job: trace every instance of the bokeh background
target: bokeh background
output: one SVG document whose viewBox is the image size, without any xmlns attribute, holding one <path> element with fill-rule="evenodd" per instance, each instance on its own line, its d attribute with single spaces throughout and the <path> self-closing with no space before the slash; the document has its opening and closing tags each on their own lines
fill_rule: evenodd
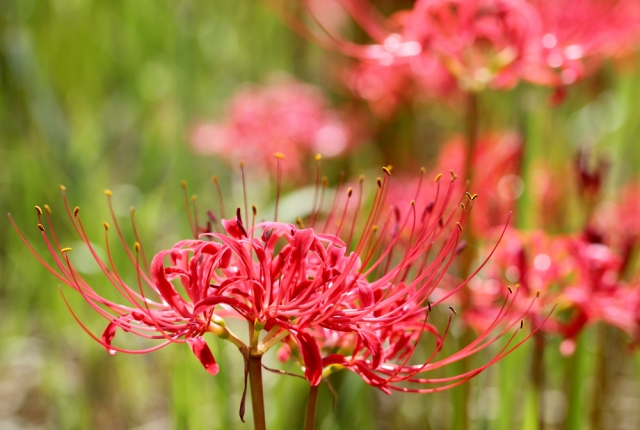
<svg viewBox="0 0 640 430">
<path fill-rule="evenodd" d="M 0 0 L 0 212 L 10 212 L 29 240 L 42 252 L 34 205 L 50 204 L 59 236 L 73 248 L 80 268 L 105 295 L 113 294 L 88 255 L 83 255 L 64 212 L 58 185 L 64 183 L 72 206 L 80 205 L 90 238 L 102 250 L 102 222 L 109 218 L 103 189 L 110 188 L 129 243 L 135 241 L 128 219 L 131 206 L 135 206 L 141 237 L 148 250 L 162 250 L 190 232 L 183 207 L 180 181 L 185 179 L 203 211 L 218 204 L 211 176 L 218 175 L 228 208 L 240 204 L 243 195 L 235 159 L 196 150 L 192 140 L 200 124 L 219 122 L 230 115 L 226 103 L 247 85 L 294 79 L 316 86 L 326 108 L 338 111 L 357 144 L 324 164 L 333 184 L 343 170 L 350 179 L 392 163 L 395 171 L 418 172 L 419 166 L 433 167 L 444 143 L 464 130 L 464 107 L 455 101 L 415 99 L 391 115 L 381 116 L 342 82 L 350 59 L 322 49 L 293 32 L 263 1 L 129 0 Z M 250 411 L 245 425 L 238 418 L 243 375 L 241 357 L 231 345 L 209 342 L 222 370 L 216 378 L 208 375 L 186 347 L 174 346 L 147 355 L 110 355 L 80 329 L 65 306 L 55 279 L 37 263 L 5 217 L 0 230 L 0 429 L 219 429 L 252 428 Z M 532 195 L 539 159 L 556 172 L 549 187 L 573 187 L 571 167 L 576 151 L 585 145 L 611 162 L 603 193 L 614 194 L 621 185 L 639 176 L 640 158 L 638 107 L 640 80 L 637 54 L 612 60 L 590 77 L 572 86 L 562 104 L 552 106 L 553 89 L 522 83 L 510 91 L 483 91 L 479 96 L 482 130 L 503 129 L 521 133 L 526 144 L 522 192 L 518 194 L 517 221 L 522 228 L 541 228 L 546 208 Z M 332 380 L 338 397 L 322 387 L 318 412 L 318 429 L 441 429 L 458 428 L 461 388 L 433 395 L 381 394 L 347 371 Z M 534 398 L 523 382 L 529 378 L 531 344 L 527 344 L 470 383 L 467 411 L 473 429 L 537 428 Z M 552 339 L 545 358 L 549 372 L 544 417 L 550 428 L 584 429 L 588 404 L 597 356 L 609 353 L 596 346 L 597 325 L 586 330 L 575 354 L 567 359 L 558 352 L 559 339 Z M 624 348 L 611 353 L 613 390 L 607 400 L 609 429 L 636 429 L 640 424 L 640 356 Z M 266 373 L 267 417 L 270 429 L 301 428 L 307 384 L 299 379 Z M 275 190 L 264 177 L 272 158 L 247 164 L 250 199 L 267 208 Z M 74 294 L 67 294 L 72 306 L 93 332 L 101 333 L 105 323 Z M 566 205 L 571 209 L 553 229 L 564 231 L 579 228 L 584 221 L 576 197 Z M 308 183 L 314 164 L 311 150 L 296 174 L 284 185 L 287 192 Z M 356 40 L 364 36 L 346 23 L 345 28 Z M 123 252 L 115 252 L 115 259 L 124 266 Z M 279 366 L 275 356 L 268 356 L 268 365 Z M 123 339 L 124 345 L 137 346 L 135 339 Z"/>
</svg>

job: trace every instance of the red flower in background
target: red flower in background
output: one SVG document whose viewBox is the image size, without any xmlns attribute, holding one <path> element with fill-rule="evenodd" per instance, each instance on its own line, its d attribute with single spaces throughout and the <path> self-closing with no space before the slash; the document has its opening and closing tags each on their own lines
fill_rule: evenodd
<svg viewBox="0 0 640 430">
<path fill-rule="evenodd" d="M 640 4 L 634 0 L 528 0 L 535 8 L 540 17 L 542 29 L 539 42 L 543 50 L 540 63 L 526 78 L 540 84 L 555 86 L 572 84 L 597 70 L 605 60 L 616 56 L 623 55 L 635 48 L 640 34 Z"/>
<path fill-rule="evenodd" d="M 321 153 L 327 156 L 337 156 L 349 150 L 357 140 L 357 118 L 350 116 L 348 124 L 346 116 L 330 108 L 326 99 L 320 90 L 312 85 L 301 83 L 289 77 L 281 77 L 264 86 L 253 85 L 244 87 L 233 96 L 226 109 L 226 117 L 221 123 L 200 123 L 193 128 L 190 138 L 193 149 L 198 153 L 214 155 L 233 162 L 244 160 L 251 164 L 260 165 L 275 152 L 287 153 L 290 162 L 282 165 L 286 172 L 298 174 L 302 171 L 304 159 L 308 159 L 312 154 Z"/>
</svg>

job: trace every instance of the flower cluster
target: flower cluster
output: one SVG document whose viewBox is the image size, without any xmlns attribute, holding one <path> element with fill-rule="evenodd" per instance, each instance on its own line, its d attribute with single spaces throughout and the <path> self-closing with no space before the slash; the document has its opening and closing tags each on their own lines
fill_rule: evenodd
<svg viewBox="0 0 640 430">
<path fill-rule="evenodd" d="M 399 101 L 417 94 L 448 95 L 457 88 L 467 91 L 477 91 L 485 88 L 510 89 L 521 79 L 558 88 L 576 82 L 597 70 L 606 59 L 626 54 L 636 47 L 640 33 L 640 5 L 632 0 L 417 0 L 411 9 L 397 11 L 389 17 L 382 16 L 368 0 L 342 1 L 345 9 L 371 38 L 371 43 L 361 45 L 351 42 L 337 34 L 313 34 L 320 42 L 358 60 L 355 70 L 348 75 L 347 83 L 354 93 L 371 102 L 376 113 L 387 116 Z M 292 17 L 286 16 L 289 22 L 295 21 Z"/>
<path fill-rule="evenodd" d="M 330 108 L 326 99 L 319 88 L 295 80 L 287 76 L 276 76 L 265 86 L 254 85 L 243 87 L 233 96 L 226 108 L 226 117 L 222 122 L 216 123 L 203 122 L 194 126 L 190 138 L 193 149 L 199 154 L 214 155 L 235 163 L 241 160 L 258 165 L 275 152 L 287 153 L 290 161 L 283 167 L 288 174 L 297 174 L 302 171 L 303 161 L 311 155 L 319 152 L 329 156 L 336 156 L 345 153 L 356 141 L 356 121 L 352 115 L 349 125 L 341 113 Z"/>
<path fill-rule="evenodd" d="M 529 309 L 514 312 L 517 293 L 503 292 L 502 306 L 475 341 L 446 357 L 439 357 L 455 311 L 452 307 L 444 330 L 432 321 L 431 313 L 467 284 L 474 273 L 444 294 L 433 295 L 459 251 L 460 237 L 477 196 L 467 193 L 459 200 L 453 196 L 455 174 L 447 186 L 439 174 L 432 189 L 418 184 L 410 201 L 387 201 L 390 168 L 384 168 L 385 175 L 378 179 L 368 217 L 356 223 L 364 197 L 363 188 L 346 190 L 343 208 L 337 197 L 327 212 L 322 203 L 328 191 L 326 182 L 321 180 L 306 225 L 299 218 L 296 225 L 278 221 L 255 223 L 242 220 L 240 208 L 233 219 L 224 219 L 211 231 L 177 243 L 170 249 L 155 254 L 148 268 L 142 247 L 137 241 L 131 250 L 126 243 L 112 209 L 114 228 L 137 273 L 138 286 L 127 285 L 111 257 L 102 260 L 87 237 L 78 207 L 72 210 L 62 189 L 66 210 L 76 231 L 94 257 L 108 282 L 121 294 L 123 302 L 109 301 L 85 281 L 73 264 L 69 248 L 63 248 L 50 223 L 51 208 L 37 209 L 40 231 L 55 264 L 48 264 L 23 238 L 36 257 L 62 282 L 74 290 L 109 323 L 101 337 L 95 336 L 78 320 L 89 334 L 110 352 L 145 353 L 173 343 L 187 343 L 211 375 L 220 370 L 203 336 L 208 332 L 237 346 L 245 358 L 259 357 L 278 344 L 280 359 L 297 361 L 303 367 L 305 378 L 315 387 L 328 374 L 344 367 L 358 374 L 369 384 L 389 393 L 393 390 L 425 393 L 460 385 L 509 353 L 529 336 L 515 343 L 516 330 L 495 356 L 484 365 L 452 377 L 428 378 L 427 373 L 482 351 L 513 328 L 522 328 L 522 318 Z M 128 350 L 114 345 L 118 330 L 160 342 L 145 350 Z M 229 317 L 248 322 L 250 337 L 244 341 L 226 325 Z M 428 359 L 416 361 L 414 354 L 420 342 L 434 341 Z M 406 206 L 407 217 L 397 218 L 393 206 Z M 108 251 L 110 226 L 104 223 Z M 106 191 L 110 208 L 112 192 Z M 48 227 L 44 227 L 42 217 L 47 216 Z M 344 218 L 353 212 L 353 220 Z"/>
</svg>

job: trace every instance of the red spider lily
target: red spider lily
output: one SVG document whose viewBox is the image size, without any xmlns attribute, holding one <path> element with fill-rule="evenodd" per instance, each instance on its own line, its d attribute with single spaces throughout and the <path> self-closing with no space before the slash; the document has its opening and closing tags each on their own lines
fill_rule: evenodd
<svg viewBox="0 0 640 430">
<path fill-rule="evenodd" d="M 422 208 L 413 200 L 407 203 L 410 213 L 398 226 L 392 211 L 386 210 L 389 169 L 384 167 L 385 176 L 377 180 L 378 185 L 369 214 L 360 233 L 354 234 L 356 218 L 348 222 L 344 217 L 355 198 L 350 188 L 343 209 L 334 201 L 322 227 L 318 217 L 323 211 L 324 186 L 318 189 L 306 229 L 298 219 L 298 226 L 275 221 L 245 227 L 238 210 L 235 219 L 221 221 L 224 232 L 207 232 L 194 239 L 184 240 L 154 256 L 148 271 L 141 245 L 136 242 L 133 252 L 127 247 L 114 216 L 116 231 L 137 273 L 138 285 L 132 288 L 124 282 L 111 256 L 107 232 L 105 238 L 109 255 L 108 262 L 100 259 L 89 241 L 81 220 L 79 208 L 71 210 L 63 189 L 64 202 L 73 226 L 96 260 L 107 279 L 125 300 L 122 304 L 105 299 L 83 279 L 69 258 L 69 248 L 62 248 L 51 226 L 49 207 L 45 206 L 49 226 L 46 230 L 40 218 L 43 213 L 38 207 L 39 229 L 56 265 L 49 265 L 25 242 L 42 264 L 64 283 L 79 293 L 109 323 L 101 338 L 95 336 L 76 318 L 91 336 L 111 352 L 145 353 L 172 343 L 187 343 L 209 372 L 216 375 L 218 366 L 202 335 L 209 332 L 234 343 L 246 358 L 260 356 L 282 340 L 304 367 L 305 377 L 312 386 L 318 385 L 323 375 L 339 365 L 357 372 L 368 383 L 386 392 L 393 390 L 416 392 L 439 391 L 461 384 L 502 358 L 530 336 L 512 346 L 514 334 L 500 352 L 486 364 L 469 372 L 449 378 L 424 379 L 425 373 L 467 357 L 484 349 L 521 322 L 510 310 L 516 298 L 507 299 L 492 323 L 474 342 L 448 357 L 435 360 L 447 335 L 449 323 L 442 334 L 428 321 L 431 311 L 467 283 L 468 279 L 430 303 L 430 297 L 445 275 L 457 252 L 461 232 L 466 224 L 475 196 L 467 194 L 462 208 L 449 209 L 455 175 L 446 190 L 441 190 L 439 174 L 432 204 Z M 113 340 L 117 329 L 162 342 L 148 349 L 130 350 L 113 346 Z M 410 361 L 423 334 L 434 336 L 437 345 L 428 360 L 417 364 Z M 246 319 L 250 328 L 249 340 L 245 343 L 227 327 L 224 318 Z M 192 228 L 197 235 L 197 222 L 191 221 Z M 362 203 L 361 189 L 356 208 Z M 413 383 L 430 388 L 414 388 Z"/>
<path fill-rule="evenodd" d="M 412 9 L 398 12 L 387 19 L 379 14 L 369 2 L 362 0 L 343 0 L 342 5 L 355 21 L 372 39 L 372 44 L 360 45 L 348 41 L 336 34 L 316 35 L 292 15 L 283 13 L 286 20 L 294 29 L 328 47 L 363 61 L 374 61 L 385 67 L 396 68 L 400 65 L 407 65 L 416 81 L 428 89 L 434 89 L 438 83 L 442 86 L 436 93 L 451 87 L 450 83 L 442 79 L 432 77 L 440 75 L 440 70 L 447 70 L 463 90 L 480 90 L 489 85 L 495 88 L 509 88 L 515 85 L 521 77 L 528 73 L 528 68 L 538 63 L 541 50 L 539 17 L 535 9 L 524 0 L 418 0 Z M 324 28 L 323 23 L 318 19 L 320 26 Z"/>
<path fill-rule="evenodd" d="M 474 173 L 474 182 L 483 192 L 482 199 L 474 201 L 474 215 L 469 221 L 473 232 L 486 232 L 492 229 L 503 227 L 509 213 L 515 209 L 515 204 L 523 190 L 523 182 L 517 174 L 522 151 L 522 139 L 517 133 L 493 134 L 487 133 L 478 138 L 473 157 L 473 166 L 483 166 Z M 464 138 L 457 135 L 445 143 L 436 161 L 436 169 L 442 171 L 447 166 L 464 176 L 466 152 Z M 435 191 L 434 184 L 422 183 L 423 191 L 418 197 L 411 194 L 420 180 L 403 177 L 391 182 L 389 189 L 389 200 L 394 201 L 405 201 L 414 198 L 424 206 L 430 204 L 430 196 Z M 406 208 L 398 207 L 399 218 L 403 219 L 410 213 Z M 456 182 L 456 193 L 464 193 L 464 183 Z"/>
<path fill-rule="evenodd" d="M 355 141 L 357 118 L 351 117 L 348 125 L 344 115 L 330 108 L 326 99 L 320 90 L 312 85 L 301 83 L 289 77 L 280 76 L 263 86 L 245 86 L 238 91 L 229 102 L 226 109 L 226 118 L 220 123 L 200 123 L 193 128 L 190 139 L 193 149 L 200 154 L 215 155 L 233 162 L 244 160 L 251 164 L 259 165 L 262 160 L 269 157 L 275 152 L 287 153 L 291 160 L 282 166 L 288 174 L 299 174 L 303 169 L 303 162 L 308 156 L 319 152 L 329 156 L 340 155 L 349 149 Z"/>
<path fill-rule="evenodd" d="M 527 308 L 534 323 L 546 317 L 546 307 L 558 302 L 559 311 L 544 327 L 545 331 L 560 334 L 564 339 L 560 350 L 565 354 L 571 354 L 575 347 L 575 338 L 587 325 L 600 321 L 619 328 L 632 336 L 636 329 L 635 313 L 640 297 L 636 288 L 630 287 L 620 279 L 622 260 L 606 245 L 590 241 L 583 237 L 568 236 L 552 237 L 542 232 L 524 233 L 508 230 L 503 239 L 504 245 L 495 254 L 483 277 L 474 279 L 470 284 L 472 308 L 465 313 L 466 320 L 480 331 L 499 310 L 499 291 L 506 285 L 518 284 L 524 300 L 517 301 L 513 309 L 521 310 Z M 544 300 L 531 307 L 527 298 L 542 293 Z"/>
<path fill-rule="evenodd" d="M 542 29 L 540 43 L 543 49 L 542 62 L 532 69 L 527 79 L 541 84 L 557 86 L 571 84 L 597 70 L 604 60 L 629 52 L 638 42 L 640 18 L 640 8 L 636 0 L 528 0 L 536 9 L 540 17 Z"/>
</svg>

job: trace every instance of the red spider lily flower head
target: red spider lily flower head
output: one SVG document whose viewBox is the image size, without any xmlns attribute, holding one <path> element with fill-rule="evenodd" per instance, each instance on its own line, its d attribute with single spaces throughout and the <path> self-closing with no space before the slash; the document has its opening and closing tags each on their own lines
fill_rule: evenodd
<svg viewBox="0 0 640 430">
<path fill-rule="evenodd" d="M 287 76 L 278 76 L 263 86 L 253 85 L 244 87 L 235 94 L 228 104 L 226 117 L 221 123 L 200 123 L 193 128 L 190 139 L 194 150 L 198 153 L 216 155 L 236 164 L 240 159 L 256 165 L 275 152 L 287 153 L 290 161 L 282 166 L 286 173 L 299 174 L 303 169 L 303 162 L 311 155 L 319 152 L 329 156 L 336 156 L 346 152 L 356 139 L 355 118 L 350 117 L 348 122 L 343 114 L 330 108 L 326 99 L 320 90 L 312 85 L 301 83 Z"/>
<path fill-rule="evenodd" d="M 562 354 L 571 355 L 575 349 L 575 339 L 587 325 L 600 321 L 616 327 L 632 335 L 636 329 L 635 313 L 638 299 L 637 291 L 620 280 L 621 259 L 606 245 L 589 241 L 581 236 L 568 236 L 552 237 L 540 231 L 528 233 L 508 229 L 503 238 L 504 246 L 500 247 L 481 275 L 470 282 L 471 298 L 471 309 L 464 314 L 470 325 L 480 331 L 500 308 L 500 291 L 506 287 L 512 288 L 515 284 L 521 293 L 520 300 L 516 301 L 514 309 L 528 309 L 528 315 L 534 322 L 546 318 L 548 307 L 557 302 L 559 310 L 544 327 L 545 331 L 558 334 L 565 339 L 560 346 Z M 527 297 L 541 294 L 544 299 L 531 308 Z"/>
<path fill-rule="evenodd" d="M 461 87 L 465 90 L 480 90 L 488 85 L 494 88 L 512 88 L 526 71 L 528 66 L 539 53 L 539 48 L 535 42 L 540 30 L 540 24 L 536 11 L 525 0 L 418 0 L 414 6 L 405 36 L 419 42 L 424 52 L 428 52 L 437 57 L 458 80 Z"/>
<path fill-rule="evenodd" d="M 494 316 L 501 308 L 501 300 L 504 290 L 516 290 L 520 293 L 512 309 L 516 312 L 528 311 L 527 317 L 535 322 L 546 318 L 549 307 L 558 302 L 559 289 L 571 279 L 573 268 L 568 258 L 568 253 L 561 240 L 551 238 L 542 231 L 522 232 L 508 227 L 503 237 L 501 245 L 481 274 L 469 283 L 470 297 L 470 309 L 463 314 L 467 322 L 477 331 L 481 331 L 492 321 Z M 558 332 L 560 329 L 556 318 L 551 318 L 542 329 L 548 332 Z M 542 298 L 531 307 L 531 299 L 535 297 Z"/>
<path fill-rule="evenodd" d="M 69 248 L 63 248 L 50 223 L 50 211 L 46 205 L 47 229 L 42 224 L 43 211 L 38 207 L 39 230 L 55 264 L 49 265 L 18 232 L 37 258 L 62 282 L 80 294 L 92 308 L 109 322 L 102 337 L 87 333 L 111 352 L 145 353 L 172 343 L 187 343 L 211 375 L 219 370 L 203 334 L 210 333 L 235 344 L 245 357 L 260 357 L 278 343 L 286 345 L 284 353 L 304 366 L 304 376 L 311 385 L 318 385 L 324 375 L 341 366 L 358 373 L 366 382 L 386 392 L 393 390 L 420 392 L 438 391 L 460 384 L 497 362 L 531 335 L 512 346 L 513 335 L 502 350 L 484 366 L 452 378 L 425 379 L 423 374 L 481 351 L 521 322 L 510 310 L 516 298 L 509 297 L 491 325 L 474 342 L 446 358 L 435 360 L 448 333 L 448 324 L 442 334 L 429 320 L 430 312 L 465 285 L 476 273 L 430 303 L 431 297 L 454 258 L 475 197 L 469 193 L 457 202 L 453 193 L 454 173 L 446 186 L 438 175 L 433 205 L 421 207 L 415 202 L 391 202 L 386 198 L 391 171 L 385 166 L 383 177 L 378 179 L 368 216 L 359 223 L 358 214 L 363 203 L 363 188 L 346 190 L 346 201 L 340 208 L 336 199 L 325 212 L 326 181 L 322 181 L 318 156 L 318 184 L 307 222 L 298 219 L 296 225 L 278 221 L 277 203 L 274 221 L 255 224 L 256 209 L 251 222 L 243 221 L 239 208 L 234 219 L 224 219 L 210 231 L 200 234 L 196 218 L 189 220 L 194 238 L 178 242 L 170 249 L 158 252 L 148 264 L 139 241 L 129 250 L 112 210 L 114 228 L 137 273 L 137 285 L 131 286 L 124 281 L 110 254 L 106 262 L 97 255 L 85 232 L 79 208 L 71 210 L 63 189 L 65 207 L 74 228 L 96 260 L 105 277 L 122 296 L 122 304 L 104 298 L 84 280 L 71 261 Z M 118 330 L 160 342 L 151 348 L 135 351 L 116 347 L 113 341 Z M 428 360 L 417 364 L 409 362 L 423 334 L 435 338 L 435 350 Z M 225 320 L 235 318 L 248 322 L 250 335 L 244 341 L 230 330 Z M 397 227 L 387 204 L 410 206 L 409 213 Z M 346 219 L 351 204 L 357 206 L 352 219 Z M 109 225 L 105 223 L 105 240 L 109 251 Z M 283 157 L 278 155 L 278 170 Z M 110 209 L 111 192 L 107 192 Z"/>
<path fill-rule="evenodd" d="M 635 0 L 528 0 L 535 8 L 539 14 L 542 28 L 540 43 L 544 53 L 540 57 L 541 63 L 531 69 L 527 79 L 545 85 L 559 86 L 571 84 L 587 76 L 597 70 L 606 59 L 623 54 L 633 49 L 638 42 L 640 18 L 640 7 Z"/>
</svg>

